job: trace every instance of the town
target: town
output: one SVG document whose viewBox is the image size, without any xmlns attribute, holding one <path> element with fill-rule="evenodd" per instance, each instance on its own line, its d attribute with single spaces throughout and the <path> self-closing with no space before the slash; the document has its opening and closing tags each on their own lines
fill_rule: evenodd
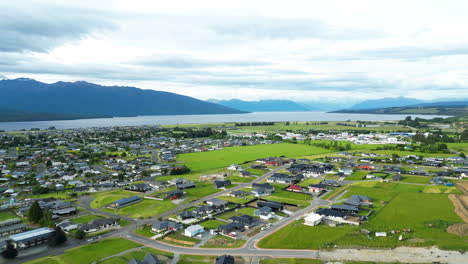
<svg viewBox="0 0 468 264">
<path fill-rule="evenodd" d="M 248 263 L 265 259 L 255 255 L 246 258 L 248 252 L 255 249 L 270 250 L 275 258 L 287 258 L 288 254 L 276 249 L 296 250 L 301 258 L 317 258 L 316 251 L 298 253 L 303 249 L 345 248 L 351 245 L 363 247 L 430 246 L 461 251 L 467 250 L 464 238 L 467 233 L 466 195 L 468 190 L 468 161 L 463 151 L 467 151 L 466 135 L 430 128 L 425 131 L 417 131 L 398 124 L 356 125 L 341 122 L 342 129 L 315 129 L 306 124 L 289 124 L 273 131 L 269 126 L 248 126 L 237 124 L 223 124 L 198 127 L 158 126 L 98 128 L 61 130 L 54 129 L 0 133 L 1 243 L 5 255 L 16 254 L 18 261 L 24 262 L 32 257 L 44 256 L 43 261 L 60 257 L 50 257 L 48 249 L 61 251 L 64 245 L 69 250 L 62 257 L 75 264 L 65 256 L 75 250 L 98 263 L 157 263 L 187 263 L 197 261 L 204 254 L 203 261 L 218 263 Z M 139 252 L 140 260 L 132 254 L 114 257 L 116 244 L 120 251 L 129 250 Z M 187 254 L 173 254 L 175 248 L 187 248 Z M 394 219 L 398 215 L 416 218 L 409 221 Z M 229 249 L 226 254 L 212 253 L 219 248 Z M 437 149 L 426 148 L 427 144 L 436 145 Z M 439 238 L 432 238 L 431 233 L 437 232 Z M 39 259 L 29 263 L 46 263 Z M 337 232 L 342 239 L 332 238 Z M 326 260 L 340 260 L 334 256 Z"/>
</svg>

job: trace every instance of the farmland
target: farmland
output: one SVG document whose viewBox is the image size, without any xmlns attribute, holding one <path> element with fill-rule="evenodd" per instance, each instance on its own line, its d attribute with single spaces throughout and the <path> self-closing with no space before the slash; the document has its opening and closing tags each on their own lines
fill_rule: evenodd
<svg viewBox="0 0 468 264">
<path fill-rule="evenodd" d="M 311 155 L 331 152 L 331 151 L 323 148 L 301 144 L 280 143 L 282 144 L 258 145 L 254 146 L 232 147 L 220 150 L 207 152 L 202 152 L 182 154 L 178 155 L 178 160 L 184 161 L 186 165 L 194 171 L 200 171 L 226 167 L 232 164 L 239 164 L 261 158 L 273 156 L 278 156 L 293 157 Z"/>
</svg>

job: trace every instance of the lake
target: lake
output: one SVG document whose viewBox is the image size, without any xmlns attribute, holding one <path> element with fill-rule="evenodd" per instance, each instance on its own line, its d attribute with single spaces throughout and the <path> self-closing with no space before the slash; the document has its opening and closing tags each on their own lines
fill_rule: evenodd
<svg viewBox="0 0 468 264">
<path fill-rule="evenodd" d="M 212 123 L 235 122 L 289 121 L 344 121 L 348 120 L 355 121 L 378 121 L 401 120 L 410 114 L 400 115 L 370 114 L 333 113 L 319 112 L 253 112 L 255 113 L 239 114 L 201 115 L 173 115 L 151 116 L 123 117 L 92 119 L 66 120 L 56 121 L 11 122 L 0 122 L 0 130 L 13 131 L 24 129 L 28 130 L 34 128 L 45 129 L 51 127 L 55 127 L 59 129 L 84 128 L 95 127 L 130 126 L 155 125 L 180 124 Z M 413 118 L 418 117 L 422 118 L 447 117 L 445 116 L 423 115 L 411 115 Z"/>
</svg>

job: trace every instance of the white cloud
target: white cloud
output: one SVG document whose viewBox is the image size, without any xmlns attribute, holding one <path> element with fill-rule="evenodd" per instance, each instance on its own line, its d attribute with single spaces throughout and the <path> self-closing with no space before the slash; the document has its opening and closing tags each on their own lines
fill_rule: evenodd
<svg viewBox="0 0 468 264">
<path fill-rule="evenodd" d="M 402 96 L 425 99 L 448 98 L 468 98 L 468 65 L 467 54 L 468 35 L 464 34 L 468 19 L 464 11 L 468 9 L 468 1 L 383 1 L 379 0 L 351 1 L 227 1 L 202 0 L 198 1 L 112 0 L 94 1 L 88 0 L 76 1 L 65 7 L 60 0 L 21 1 L 3 1 L 0 5 L 0 29 L 10 37 L 0 39 L 0 71 L 9 77 L 24 76 L 50 82 L 61 80 L 85 80 L 105 84 L 119 84 L 180 93 L 203 99 L 214 98 L 224 99 L 237 98 L 255 100 L 261 99 L 326 100 L 353 101 L 383 97 Z"/>
</svg>

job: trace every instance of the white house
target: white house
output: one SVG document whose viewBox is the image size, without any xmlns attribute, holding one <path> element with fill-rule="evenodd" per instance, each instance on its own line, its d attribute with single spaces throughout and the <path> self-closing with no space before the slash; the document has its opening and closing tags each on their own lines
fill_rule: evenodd
<svg viewBox="0 0 468 264">
<path fill-rule="evenodd" d="M 236 164 L 233 164 L 231 165 L 226 169 L 231 170 L 242 170 L 242 167 Z"/>
<path fill-rule="evenodd" d="M 305 222 L 304 224 L 309 226 L 313 226 L 317 225 L 322 221 L 323 217 L 320 215 L 313 213 L 311 213 L 304 218 Z"/>
<path fill-rule="evenodd" d="M 192 225 L 188 227 L 184 230 L 184 235 L 191 237 L 195 236 L 204 232 L 204 227 L 200 225 Z"/>
</svg>

